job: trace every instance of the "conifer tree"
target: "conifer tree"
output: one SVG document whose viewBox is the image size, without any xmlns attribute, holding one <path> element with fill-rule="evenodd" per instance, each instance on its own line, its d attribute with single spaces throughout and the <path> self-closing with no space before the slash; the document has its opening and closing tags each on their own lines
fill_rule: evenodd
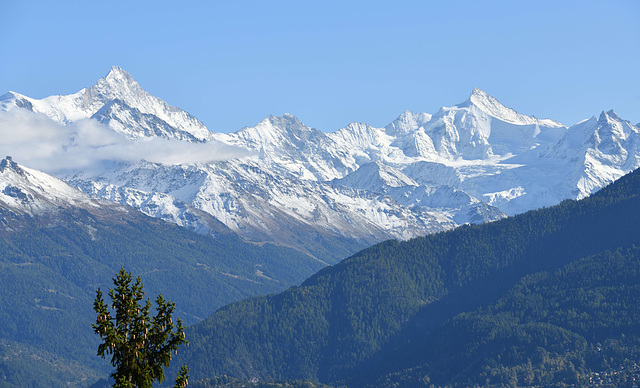
<svg viewBox="0 0 640 388">
<path fill-rule="evenodd" d="M 112 376 L 115 381 L 115 388 L 150 388 L 154 381 L 162 382 L 164 378 L 164 368 L 169 366 L 172 354 L 177 354 L 178 346 L 186 342 L 182 321 L 178 318 L 175 324 L 172 317 L 176 304 L 165 300 L 161 293 L 156 300 L 156 313 L 154 317 L 150 317 L 151 302 L 148 298 L 143 307 L 142 304 L 144 297 L 143 285 L 139 276 L 132 285 L 133 276 L 122 268 L 113 280 L 115 289 L 109 288 L 109 296 L 112 302 L 111 308 L 115 314 L 113 316 L 103 298 L 102 291 L 98 288 L 93 310 L 98 314 L 95 324 L 92 324 L 94 331 L 103 341 L 98 348 L 98 355 L 105 358 L 107 354 L 112 354 L 111 363 L 116 369 Z M 189 369 L 184 365 L 177 379 L 175 387 L 184 387 L 187 383 Z"/>
</svg>

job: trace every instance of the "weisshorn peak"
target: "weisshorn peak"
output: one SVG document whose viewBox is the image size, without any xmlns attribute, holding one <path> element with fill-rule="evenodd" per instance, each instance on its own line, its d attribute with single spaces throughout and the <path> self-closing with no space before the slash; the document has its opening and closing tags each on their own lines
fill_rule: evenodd
<svg viewBox="0 0 640 388">
<path fill-rule="evenodd" d="M 246 151 L 243 157 L 204 163 L 156 163 L 144 160 L 115 163 L 99 172 L 80 169 L 60 173 L 59 177 L 90 195 L 132 206 L 145 213 L 207 234 L 212 231 L 203 218 L 216 219 L 247 240 L 258 242 L 270 241 L 301 250 L 324 262 L 332 263 L 368 245 L 390 238 L 405 239 L 470 223 L 485 222 L 544 206 L 549 206 L 568 198 L 581 198 L 640 166 L 640 129 L 609 111 L 569 127 L 555 121 L 520 114 L 476 87 L 462 104 L 442 108 L 434 114 L 406 111 L 382 129 L 363 123 L 353 123 L 330 134 L 307 126 L 292 115 L 269 116 L 255 126 L 243 128 L 233 133 L 212 133 L 194 116 L 147 93 L 125 70 L 115 67 L 94 85 L 69 96 L 53 96 L 38 100 L 12 92 L 0 97 L 0 110 L 25 109 L 47 117 L 63 126 L 81 119 L 95 120 L 135 142 L 157 137 L 180 143 L 222 143 Z"/>
</svg>

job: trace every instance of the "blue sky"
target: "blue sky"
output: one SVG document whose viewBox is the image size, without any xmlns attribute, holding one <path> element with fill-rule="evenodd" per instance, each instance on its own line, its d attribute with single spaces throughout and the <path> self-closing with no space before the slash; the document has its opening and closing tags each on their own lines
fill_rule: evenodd
<svg viewBox="0 0 640 388">
<path fill-rule="evenodd" d="M 552 118 L 569 125 L 612 108 L 622 117 L 635 123 L 640 122 L 640 1 L 456 1 L 383 1 L 227 1 L 223 2 L 129 1 L 0 1 L 0 94 L 12 90 L 35 98 L 72 93 L 93 84 L 115 64 L 125 69 L 149 92 L 192 113 L 214 131 L 227 132 L 254 125 L 268 115 L 295 114 L 307 125 L 331 132 L 355 120 L 383 127 L 406 109 L 434 113 L 442 106 L 450 106 L 465 100 L 476 85 L 523 114 Z"/>
</svg>

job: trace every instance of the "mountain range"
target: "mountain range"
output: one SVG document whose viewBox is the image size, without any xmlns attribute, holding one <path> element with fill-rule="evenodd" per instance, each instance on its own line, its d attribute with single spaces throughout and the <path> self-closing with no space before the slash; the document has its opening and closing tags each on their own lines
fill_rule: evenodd
<svg viewBox="0 0 640 388">
<path fill-rule="evenodd" d="M 45 116 L 64 127 L 89 119 L 137 144 L 150 139 L 163 139 L 176 144 L 216 144 L 235 150 L 238 157 L 225 157 L 220 160 L 169 163 L 146 160 L 115 161 L 100 169 L 68 168 L 52 173 L 95 198 L 102 198 L 128 205 L 148 214 L 204 234 L 213 231 L 207 223 L 211 216 L 249 242 L 271 242 L 297 249 L 325 263 L 334 263 L 364 247 L 388 239 L 407 239 L 469 223 L 483 223 L 569 199 L 582 198 L 640 166 L 640 129 L 610 110 L 568 127 L 555 121 L 519 114 L 477 87 L 463 103 L 443 108 L 433 114 L 406 111 L 382 129 L 355 122 L 330 134 L 307 126 L 291 115 L 269 116 L 253 127 L 245 127 L 233 133 L 213 133 L 192 115 L 149 94 L 123 69 L 115 67 L 94 85 L 71 95 L 53 96 L 38 100 L 11 91 L 0 98 L 0 110 L 7 112 L 22 110 Z"/>
</svg>

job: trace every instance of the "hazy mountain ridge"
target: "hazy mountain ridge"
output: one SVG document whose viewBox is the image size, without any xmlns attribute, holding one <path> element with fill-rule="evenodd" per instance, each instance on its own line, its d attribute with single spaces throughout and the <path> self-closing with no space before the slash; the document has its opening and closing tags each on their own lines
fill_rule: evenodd
<svg viewBox="0 0 640 388">
<path fill-rule="evenodd" d="M 330 255 L 313 247 L 315 236 L 338 243 L 341 252 L 349 252 L 388 238 L 404 239 L 466 223 L 489 221 L 543 206 L 549 206 L 567 198 L 582 198 L 640 165 L 640 130 L 611 111 L 568 128 L 552 120 L 526 116 L 506 107 L 482 90 L 475 88 L 469 98 L 460 104 L 442 108 L 435 114 L 404 112 L 386 127 L 376 128 L 364 123 L 353 123 L 330 134 L 307 126 L 288 113 L 281 117 L 269 116 L 253 127 L 246 127 L 234 133 L 211 133 L 191 115 L 148 94 L 122 69 L 115 67 L 93 86 L 70 96 L 53 96 L 38 101 L 12 92 L 0 98 L 0 109 L 27 109 L 44 114 L 62 124 L 91 117 L 134 141 L 154 137 L 186 142 L 219 142 L 246 150 L 253 156 L 216 162 L 170 165 L 146 162 L 121 164 L 100 173 L 82 170 L 64 172 L 63 178 L 95 197 L 103 197 L 136 207 L 147 214 L 168 220 L 201 232 L 209 228 L 197 220 L 185 221 L 188 210 L 176 210 L 176 206 L 145 206 L 141 197 L 163 198 L 162 203 L 181 203 L 210 214 L 242 237 L 256 242 L 271 241 L 303 250 L 325 261 L 336 262 L 342 254 Z M 306 232 L 293 237 L 287 232 L 277 233 L 278 225 L 286 225 L 285 230 Z M 391 175 L 406 177 L 393 181 L 382 171 L 394 171 Z M 380 172 L 368 176 L 375 166 Z"/>
</svg>

